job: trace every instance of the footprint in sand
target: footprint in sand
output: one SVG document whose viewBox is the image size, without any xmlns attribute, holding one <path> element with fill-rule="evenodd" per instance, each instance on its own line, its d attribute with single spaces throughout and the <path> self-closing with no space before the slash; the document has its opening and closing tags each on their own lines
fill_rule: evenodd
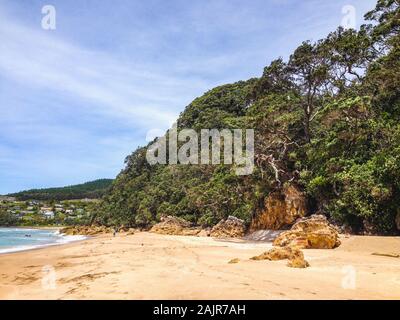
<svg viewBox="0 0 400 320">
<path fill-rule="evenodd" d="M 38 280 L 39 278 L 37 275 L 37 273 L 29 274 L 28 274 L 25 273 L 18 276 L 14 277 L 13 282 L 19 285 L 24 285 L 29 284 Z"/>
<path fill-rule="evenodd" d="M 66 283 L 84 281 L 93 281 L 99 278 L 101 278 L 111 274 L 117 274 L 121 272 L 113 271 L 115 272 L 92 273 L 90 273 L 79 276 L 73 278 L 67 279 L 69 278 L 64 278 L 60 279 L 60 283 Z"/>
</svg>

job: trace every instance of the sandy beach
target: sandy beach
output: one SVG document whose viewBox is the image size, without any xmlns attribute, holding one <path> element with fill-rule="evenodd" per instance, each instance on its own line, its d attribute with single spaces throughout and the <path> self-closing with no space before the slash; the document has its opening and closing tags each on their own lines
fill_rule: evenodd
<svg viewBox="0 0 400 320">
<path fill-rule="evenodd" d="M 248 259 L 271 248 L 271 243 L 256 243 L 239 240 L 215 240 L 210 238 L 167 236 L 148 233 L 138 233 L 129 236 L 121 234 L 114 238 L 110 235 L 65 245 L 11 254 L 0 255 L 0 299 L 396 299 L 400 299 L 400 258 L 376 255 L 372 253 L 400 254 L 400 238 L 390 237 L 342 237 L 343 244 L 335 250 L 304 250 L 305 256 L 312 267 L 305 269 L 294 269 L 286 266 L 286 261 L 253 261 Z M 229 261 L 236 258 L 240 259 L 239 263 L 229 265 Z"/>
</svg>

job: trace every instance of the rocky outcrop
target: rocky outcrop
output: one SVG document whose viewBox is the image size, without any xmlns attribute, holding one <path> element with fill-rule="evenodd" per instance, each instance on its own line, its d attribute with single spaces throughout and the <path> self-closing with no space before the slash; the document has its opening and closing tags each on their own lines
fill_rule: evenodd
<svg viewBox="0 0 400 320">
<path fill-rule="evenodd" d="M 314 215 L 310 217 L 298 220 L 289 231 L 286 231 L 279 235 L 274 241 L 274 245 L 282 247 L 290 246 L 294 246 L 298 248 L 311 249 L 332 249 L 337 247 L 341 244 L 337 230 L 329 224 L 325 216 L 319 215 Z"/>
<path fill-rule="evenodd" d="M 189 236 L 198 235 L 201 230 L 200 228 L 193 228 L 190 223 L 183 219 L 176 217 L 171 216 L 161 217 L 161 222 L 155 225 L 151 228 L 150 232 L 159 234 L 168 235 L 178 235 Z"/>
<path fill-rule="evenodd" d="M 212 237 L 219 238 L 237 238 L 245 236 L 246 228 L 244 221 L 235 217 L 231 216 L 225 220 L 221 220 L 217 225 L 213 227 L 210 233 L 211 238 Z"/>
<path fill-rule="evenodd" d="M 113 233 L 114 229 L 109 227 L 101 226 L 69 226 L 71 227 L 67 227 L 60 230 L 60 233 L 67 235 L 86 235 L 90 236 L 104 234 Z"/>
<path fill-rule="evenodd" d="M 295 268 L 306 268 L 310 266 L 310 264 L 304 258 L 304 256 L 300 257 L 294 257 L 294 258 L 289 260 L 287 264 L 288 267 Z"/>
<path fill-rule="evenodd" d="M 251 260 L 267 260 L 274 261 L 285 260 L 289 260 L 287 266 L 295 268 L 304 268 L 309 267 L 309 263 L 304 259 L 304 255 L 302 251 L 298 248 L 292 247 L 284 247 L 282 248 L 278 247 L 270 250 L 258 256 L 251 258 Z"/>
<path fill-rule="evenodd" d="M 250 231 L 253 231 L 266 229 L 273 230 L 278 230 L 294 223 L 299 218 L 304 217 L 307 213 L 307 203 L 305 195 L 297 187 L 290 185 L 283 190 L 272 193 L 265 199 L 264 210 L 258 213 L 251 223 Z"/>
<path fill-rule="evenodd" d="M 274 244 L 282 246 L 293 245 L 308 249 L 330 249 L 338 247 L 341 243 L 339 239 L 339 234 L 335 227 L 329 224 L 329 223 L 325 216 L 319 215 L 314 215 L 310 217 L 301 219 L 293 226 L 291 230 L 283 233 L 274 241 Z"/>
</svg>

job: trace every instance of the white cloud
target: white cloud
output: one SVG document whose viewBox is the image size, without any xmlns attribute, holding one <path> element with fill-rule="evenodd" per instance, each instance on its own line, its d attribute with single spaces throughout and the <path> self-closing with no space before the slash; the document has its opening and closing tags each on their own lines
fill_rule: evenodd
<svg viewBox="0 0 400 320">
<path fill-rule="evenodd" d="M 121 63 L 118 59 L 99 52 L 89 51 L 57 38 L 55 33 L 50 32 L 39 29 L 34 30 L 14 21 L 8 17 L 0 16 L 0 70 L 3 77 L 7 77 L 26 86 L 51 90 L 62 95 L 68 95 L 79 101 L 90 102 L 91 112 L 98 112 L 113 116 L 120 117 L 137 125 L 165 126 L 175 120 L 183 97 L 177 97 L 176 93 L 194 90 L 195 83 L 187 83 L 149 71 L 143 67 Z"/>
</svg>

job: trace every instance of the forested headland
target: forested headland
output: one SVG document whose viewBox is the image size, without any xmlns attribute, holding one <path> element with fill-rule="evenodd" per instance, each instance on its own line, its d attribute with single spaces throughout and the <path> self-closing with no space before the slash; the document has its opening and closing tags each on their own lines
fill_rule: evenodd
<svg viewBox="0 0 400 320">
<path fill-rule="evenodd" d="M 34 189 L 20 192 L 8 195 L 8 196 L 17 198 L 17 199 L 22 201 L 27 200 L 43 200 L 47 201 L 51 200 L 60 201 L 65 200 L 90 199 L 99 199 L 105 194 L 107 190 L 111 185 L 113 181 L 112 179 L 101 179 L 89 182 L 81 184 L 57 188 Z"/>
<path fill-rule="evenodd" d="M 240 218 L 249 223 L 254 215 L 263 207 L 267 196 L 292 184 L 306 195 L 310 214 L 319 213 L 328 217 L 331 222 L 357 232 L 367 229 L 375 233 L 389 234 L 397 232 L 396 221 L 400 213 L 400 17 L 399 0 L 379 0 L 375 9 L 365 15 L 367 22 L 359 30 L 339 28 L 317 42 L 304 41 L 286 60 L 279 58 L 267 65 L 261 77 L 222 86 L 212 89 L 188 105 L 177 121 L 178 129 L 190 128 L 197 130 L 211 128 L 220 129 L 255 128 L 255 172 L 248 176 L 236 176 L 231 165 L 150 165 L 146 160 L 146 147 L 140 148 L 126 158 L 126 166 L 113 183 L 109 192 L 104 196 L 100 211 L 93 220 L 101 224 L 141 226 L 152 224 L 164 215 L 178 216 L 195 224 L 210 226 L 230 215 Z"/>
</svg>

